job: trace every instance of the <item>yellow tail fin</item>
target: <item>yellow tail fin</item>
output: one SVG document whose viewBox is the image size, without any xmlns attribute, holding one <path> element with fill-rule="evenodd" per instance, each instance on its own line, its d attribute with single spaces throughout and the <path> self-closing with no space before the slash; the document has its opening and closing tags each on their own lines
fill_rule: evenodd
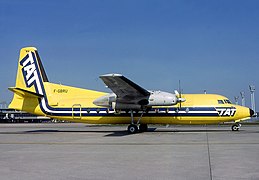
<svg viewBox="0 0 259 180">
<path fill-rule="evenodd" d="M 16 79 L 16 83 L 15 87 L 12 87 L 8 89 L 15 93 L 14 94 L 13 100 L 9 106 L 9 108 L 11 108 L 37 114 L 42 114 L 40 109 L 39 106 L 40 100 L 44 97 L 44 93 L 41 87 L 43 87 L 43 82 L 48 82 L 48 79 L 44 70 L 36 48 L 32 47 L 25 47 L 20 50 L 20 54 L 18 63 L 18 67 Z"/>
</svg>

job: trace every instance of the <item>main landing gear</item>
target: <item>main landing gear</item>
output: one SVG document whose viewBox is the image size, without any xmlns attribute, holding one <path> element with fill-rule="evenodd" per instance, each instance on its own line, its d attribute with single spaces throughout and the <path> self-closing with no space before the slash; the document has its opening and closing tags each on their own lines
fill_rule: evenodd
<svg viewBox="0 0 259 180">
<path fill-rule="evenodd" d="M 131 124 L 127 127 L 129 128 L 127 129 L 130 134 L 133 134 L 139 132 L 145 132 L 149 129 L 148 128 L 147 124 L 139 124 L 139 126 L 136 124 Z"/>
<path fill-rule="evenodd" d="M 241 128 L 241 124 L 239 123 L 234 123 L 236 124 L 232 125 L 231 129 L 233 130 L 231 131 L 237 131 Z"/>
<path fill-rule="evenodd" d="M 138 126 L 135 124 L 130 124 L 128 127 L 128 132 L 131 134 L 137 133 L 138 131 Z"/>
<path fill-rule="evenodd" d="M 131 123 L 128 127 L 127 129 L 130 134 L 133 134 L 139 132 L 144 132 L 148 130 L 148 128 L 147 124 L 140 124 L 140 121 L 145 111 L 143 110 L 140 117 L 139 118 L 136 124 L 134 122 L 133 112 L 132 110 L 130 111 L 131 115 Z"/>
</svg>

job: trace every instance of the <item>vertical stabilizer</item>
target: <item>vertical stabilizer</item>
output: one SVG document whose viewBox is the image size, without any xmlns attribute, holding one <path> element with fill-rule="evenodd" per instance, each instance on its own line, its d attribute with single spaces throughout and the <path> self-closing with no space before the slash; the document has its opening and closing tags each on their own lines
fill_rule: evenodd
<svg viewBox="0 0 259 180">
<path fill-rule="evenodd" d="M 20 54 L 18 64 L 15 87 L 8 88 L 13 92 L 14 92 L 14 96 L 12 101 L 9 107 L 14 109 L 21 110 L 37 114 L 41 114 L 40 112 L 39 104 L 41 100 L 44 96 L 44 82 L 48 82 L 47 76 L 40 59 L 36 47 L 25 47 L 20 50 Z"/>
</svg>

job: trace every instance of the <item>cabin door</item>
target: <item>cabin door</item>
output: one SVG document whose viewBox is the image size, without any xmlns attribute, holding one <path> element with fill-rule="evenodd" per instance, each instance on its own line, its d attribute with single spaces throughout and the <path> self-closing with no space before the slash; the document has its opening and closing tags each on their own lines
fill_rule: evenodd
<svg viewBox="0 0 259 180">
<path fill-rule="evenodd" d="M 78 120 L 82 119 L 81 118 L 81 114 L 82 116 L 81 112 L 81 108 L 82 110 L 81 105 L 82 104 L 74 104 L 72 107 L 72 115 L 73 119 Z"/>
</svg>

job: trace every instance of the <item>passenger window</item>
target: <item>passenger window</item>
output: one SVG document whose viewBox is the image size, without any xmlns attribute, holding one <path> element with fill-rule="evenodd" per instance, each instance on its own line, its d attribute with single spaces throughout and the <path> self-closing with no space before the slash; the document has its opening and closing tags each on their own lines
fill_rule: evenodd
<svg viewBox="0 0 259 180">
<path fill-rule="evenodd" d="M 218 104 L 224 104 L 223 100 L 218 100 Z"/>
</svg>

